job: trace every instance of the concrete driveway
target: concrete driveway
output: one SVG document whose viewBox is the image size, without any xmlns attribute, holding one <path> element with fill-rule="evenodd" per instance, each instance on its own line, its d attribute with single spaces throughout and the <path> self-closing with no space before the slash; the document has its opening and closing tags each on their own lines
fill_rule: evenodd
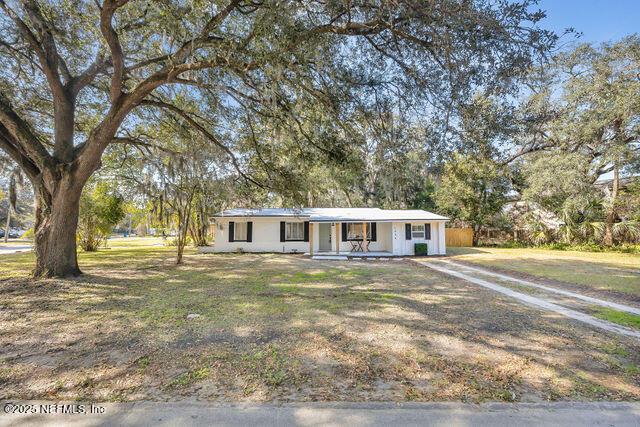
<svg viewBox="0 0 640 427">
<path fill-rule="evenodd" d="M 640 309 L 633 307 L 590 297 L 579 294 L 545 286 L 506 275 L 444 259 L 434 259 L 428 260 L 414 259 L 415 262 L 440 272 L 492 290 L 512 298 L 524 304 L 546 311 L 556 313 L 587 324 L 593 327 L 620 335 L 633 337 L 640 340 L 640 331 L 597 318 L 582 311 L 572 308 L 577 300 L 615 309 L 634 314 L 640 314 Z M 509 282 L 539 289 L 556 294 L 561 294 L 567 297 L 561 304 L 557 303 L 555 297 L 538 297 L 512 289 L 504 284 Z"/>
</svg>

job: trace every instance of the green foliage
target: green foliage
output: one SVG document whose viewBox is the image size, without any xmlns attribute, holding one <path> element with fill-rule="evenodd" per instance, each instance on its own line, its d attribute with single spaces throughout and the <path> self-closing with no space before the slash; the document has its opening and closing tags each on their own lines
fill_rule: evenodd
<svg viewBox="0 0 640 427">
<path fill-rule="evenodd" d="M 476 233 L 491 222 L 501 210 L 506 200 L 506 196 L 509 189 L 509 181 L 506 175 L 506 171 L 492 160 L 457 154 L 446 164 L 441 184 L 436 193 L 436 200 L 439 207 L 453 218 L 463 221 L 472 225 Z"/>
<path fill-rule="evenodd" d="M 589 203 L 591 199 L 597 197 L 596 190 L 591 183 L 589 167 L 590 163 L 588 156 L 578 153 L 560 151 L 547 154 L 534 156 L 523 166 L 523 174 L 525 178 L 525 188 L 522 194 L 523 200 L 537 203 L 544 208 L 559 215 L 564 210 L 568 212 L 575 212 Z"/>
<path fill-rule="evenodd" d="M 551 239 L 570 244 L 638 242 L 640 237 L 638 225 L 640 197 L 632 182 L 627 188 L 618 189 L 626 179 L 630 179 L 640 161 L 640 129 L 638 125 L 640 118 L 640 81 L 637 77 L 640 72 L 640 37 L 634 35 L 613 43 L 606 43 L 600 46 L 583 45 L 558 55 L 551 66 L 537 72 L 539 86 L 525 104 L 524 109 L 529 120 L 520 142 L 523 152 L 535 152 L 526 158 L 522 170 L 524 183 L 523 198 L 555 213 L 564 223 Z M 612 172 L 614 178 L 596 185 L 597 181 Z M 549 242 L 549 238 L 539 239 L 538 243 Z"/>
<path fill-rule="evenodd" d="M 536 245 L 521 241 L 509 241 L 498 245 L 493 245 L 494 247 L 505 248 L 511 248 L 515 249 L 522 248 L 526 248 L 534 246 L 538 249 L 542 249 L 566 251 L 598 252 L 609 253 L 621 253 L 640 254 L 640 245 L 636 244 L 622 244 L 613 246 L 609 246 L 593 243 L 572 244 L 560 242 L 556 242 Z"/>
<path fill-rule="evenodd" d="M 30 228 L 26 231 L 20 236 L 21 239 L 25 239 L 32 240 L 34 237 L 34 231 L 33 227 L 31 228 Z"/>
<path fill-rule="evenodd" d="M 524 230 L 527 240 L 534 245 L 541 245 L 550 242 L 554 239 L 554 232 L 556 231 L 551 228 L 544 222 L 540 219 L 534 216 L 531 211 L 524 215 Z"/>
<path fill-rule="evenodd" d="M 6 225 L 8 217 L 13 227 L 27 226 L 32 220 L 32 200 L 33 194 L 31 190 L 31 186 L 19 166 L 9 159 L 3 156 L 0 151 L 0 217 L 2 222 L 0 227 L 3 231 Z"/>
<path fill-rule="evenodd" d="M 124 218 L 125 214 L 123 200 L 107 183 L 99 182 L 85 187 L 80 202 L 80 211 L 77 235 L 77 239 L 81 248 L 86 251 L 96 251 L 101 243 L 106 240 L 115 225 Z"/>
<path fill-rule="evenodd" d="M 601 307 L 596 310 L 595 316 L 601 319 L 618 324 L 629 327 L 640 329 L 640 316 L 625 312 L 604 307 Z"/>
<path fill-rule="evenodd" d="M 409 197 L 408 203 L 408 207 L 412 209 L 421 209 L 429 211 L 435 211 L 437 205 L 435 199 L 436 187 L 433 181 L 429 177 L 421 180 L 417 180 L 414 185 L 412 193 Z"/>
<path fill-rule="evenodd" d="M 415 243 L 414 246 L 414 251 L 415 255 L 421 256 L 424 255 L 428 255 L 428 245 L 425 243 Z"/>
<path fill-rule="evenodd" d="M 0 1 L 0 95 L 2 129 L 9 132 L 1 145 L 37 184 L 38 207 L 47 206 L 37 217 L 72 218 L 61 223 L 74 226 L 78 210 L 56 201 L 77 195 L 102 162 L 103 155 L 115 145 L 122 145 L 128 155 L 137 150 L 141 156 L 170 168 L 164 153 L 182 154 L 181 146 L 154 137 L 155 128 L 192 129 L 219 158 L 217 178 L 249 182 L 246 202 L 279 200 L 286 204 L 327 204 L 347 200 L 354 205 L 376 201 L 376 166 L 388 163 L 390 171 L 402 171 L 403 155 L 387 158 L 385 123 L 394 119 L 388 112 L 399 112 L 402 121 L 388 129 L 401 130 L 417 121 L 435 119 L 444 130 L 455 121 L 458 109 L 478 90 L 501 95 L 513 93 L 516 82 L 555 45 L 558 36 L 536 24 L 546 15 L 532 6 L 536 0 L 524 0 L 515 5 L 502 1 L 473 0 L 464 2 L 399 0 L 319 1 L 266 0 L 262 1 L 75 1 Z M 38 251 L 38 276 L 55 264 L 45 275 L 75 274 L 80 271 L 66 251 Z M 364 165 L 370 182 L 361 197 L 351 197 L 359 182 L 350 171 L 362 166 L 360 151 L 368 151 L 370 145 L 379 146 L 377 165 Z M 312 170 L 323 164 L 333 186 L 327 192 L 304 188 Z M 384 200 L 392 204 L 406 203 L 406 197 L 394 194 L 396 183 L 391 178 L 382 180 Z M 74 242 L 54 235 L 59 226 L 37 230 L 37 245 L 45 247 L 49 233 L 71 250 Z M 181 243 L 194 208 L 184 203 L 178 227 Z M 201 227 L 191 233 L 202 242 Z M 405 139 L 395 138 L 398 147 Z M 47 264 L 45 258 L 58 258 Z"/>
<path fill-rule="evenodd" d="M 178 247 L 179 243 L 179 239 L 176 237 L 167 237 L 163 242 L 164 246 L 171 247 Z M 187 236 L 184 243 L 186 245 L 193 243 L 191 236 Z"/>
<path fill-rule="evenodd" d="M 631 182 L 622 188 L 618 205 L 618 213 L 621 217 L 633 222 L 640 223 L 640 178 L 636 178 L 634 182 Z"/>
</svg>

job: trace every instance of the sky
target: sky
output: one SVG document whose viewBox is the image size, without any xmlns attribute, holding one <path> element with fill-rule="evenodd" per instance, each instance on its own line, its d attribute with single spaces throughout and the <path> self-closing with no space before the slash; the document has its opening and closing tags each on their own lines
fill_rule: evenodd
<svg viewBox="0 0 640 427">
<path fill-rule="evenodd" d="M 561 34 L 566 28 L 572 27 L 583 34 L 577 41 L 597 43 L 619 39 L 627 35 L 640 32 L 640 0 L 540 0 L 538 7 L 547 12 L 547 18 L 541 23 L 541 27 L 553 30 Z"/>
<path fill-rule="evenodd" d="M 640 33 L 640 0 L 540 0 L 538 8 L 547 11 L 547 17 L 540 24 L 542 28 L 550 29 L 560 34 L 567 28 L 572 27 L 583 34 L 577 39 L 566 36 L 562 39 L 566 42 L 574 41 L 579 42 L 599 43 L 617 40 L 634 33 Z M 608 179 L 612 177 L 612 172 L 601 176 L 601 179 Z"/>
</svg>

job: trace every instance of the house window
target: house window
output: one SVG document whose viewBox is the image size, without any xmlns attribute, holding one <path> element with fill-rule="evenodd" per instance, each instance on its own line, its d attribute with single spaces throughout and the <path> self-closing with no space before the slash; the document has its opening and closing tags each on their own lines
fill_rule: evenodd
<svg viewBox="0 0 640 427">
<path fill-rule="evenodd" d="M 347 223 L 347 240 L 363 240 L 363 223 Z M 367 223 L 367 240 L 371 240 L 371 223 Z"/>
<path fill-rule="evenodd" d="M 247 239 L 247 223 L 245 222 L 235 222 L 234 227 L 234 238 L 232 238 L 236 241 L 246 241 Z"/>
<path fill-rule="evenodd" d="M 424 239 L 425 237 L 425 227 L 422 223 L 421 225 L 412 225 L 411 232 L 412 230 L 412 238 L 415 239 Z"/>
<path fill-rule="evenodd" d="M 285 225 L 285 241 L 304 241 L 304 223 L 300 222 L 287 222 Z"/>
</svg>

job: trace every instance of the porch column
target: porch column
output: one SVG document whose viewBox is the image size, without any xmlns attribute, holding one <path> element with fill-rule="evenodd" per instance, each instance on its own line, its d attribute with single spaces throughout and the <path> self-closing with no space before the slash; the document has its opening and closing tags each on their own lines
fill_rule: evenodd
<svg viewBox="0 0 640 427">
<path fill-rule="evenodd" d="M 309 225 L 309 252 L 311 257 L 313 256 L 314 236 L 314 223 L 310 222 Z"/>
<path fill-rule="evenodd" d="M 367 222 L 363 222 L 362 225 L 363 223 L 362 231 L 363 229 L 363 251 L 366 252 L 367 252 Z"/>
<path fill-rule="evenodd" d="M 446 235 L 445 222 L 439 222 L 438 224 L 437 222 L 438 228 L 438 235 L 439 243 L 438 247 L 439 251 L 438 253 L 441 255 L 446 255 Z"/>
<path fill-rule="evenodd" d="M 340 249 L 341 229 L 341 223 L 337 222 L 335 227 L 336 233 L 336 239 L 335 237 L 336 245 L 336 253 L 339 254 Z"/>
</svg>

